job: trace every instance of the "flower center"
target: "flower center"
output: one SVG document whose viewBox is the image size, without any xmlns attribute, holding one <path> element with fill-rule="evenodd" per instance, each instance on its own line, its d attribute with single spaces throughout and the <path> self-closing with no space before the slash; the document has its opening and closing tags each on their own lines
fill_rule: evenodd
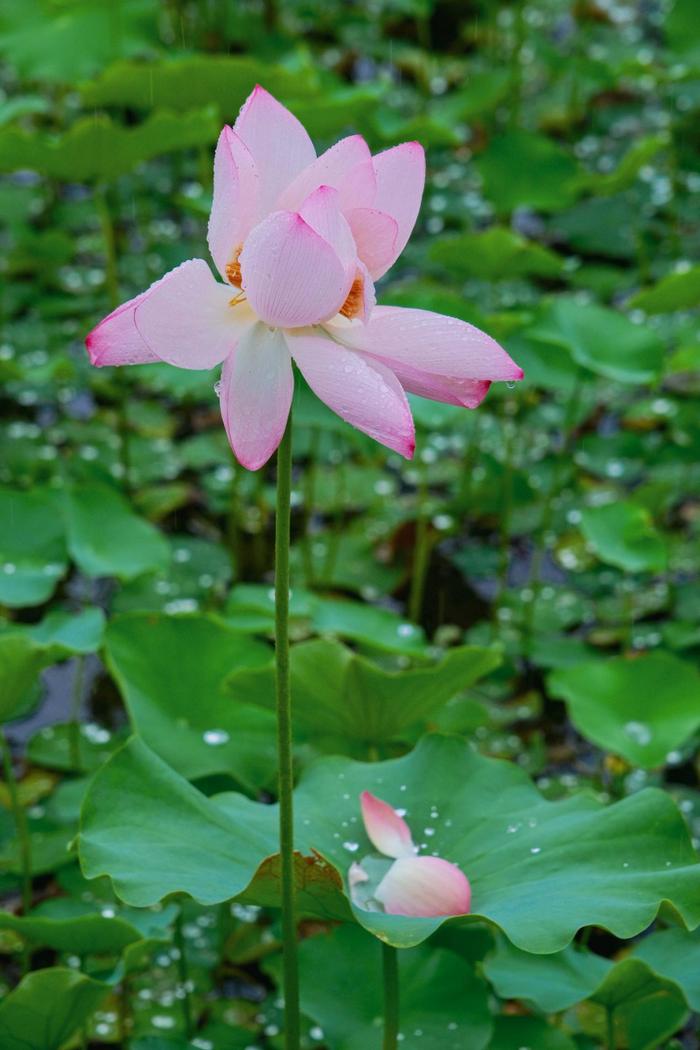
<svg viewBox="0 0 700 1050">
<path fill-rule="evenodd" d="M 240 288 L 242 283 L 241 268 L 239 259 L 243 245 L 240 243 L 234 251 L 231 261 L 226 266 L 226 276 L 229 282 L 235 287 Z"/>
<path fill-rule="evenodd" d="M 358 271 L 345 301 L 339 312 L 348 319 L 352 319 L 363 312 L 364 286 L 364 276 Z"/>
</svg>

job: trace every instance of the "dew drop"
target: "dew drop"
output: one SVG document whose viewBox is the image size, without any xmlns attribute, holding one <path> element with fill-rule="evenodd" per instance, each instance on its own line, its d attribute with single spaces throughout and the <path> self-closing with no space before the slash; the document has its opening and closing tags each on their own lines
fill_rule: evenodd
<svg viewBox="0 0 700 1050">
<path fill-rule="evenodd" d="M 225 730 L 219 729 L 204 730 L 203 737 L 204 743 L 210 746 L 220 746 L 225 744 L 230 740 L 229 733 Z"/>
</svg>

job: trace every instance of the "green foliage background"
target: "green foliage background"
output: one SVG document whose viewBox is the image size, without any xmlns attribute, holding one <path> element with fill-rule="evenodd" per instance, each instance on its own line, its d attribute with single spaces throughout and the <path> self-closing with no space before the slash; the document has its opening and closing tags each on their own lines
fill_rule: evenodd
<svg viewBox="0 0 700 1050">
<path fill-rule="evenodd" d="M 404 255 L 379 286 L 381 302 L 447 312 L 487 329 L 526 370 L 525 383 L 494 389 L 476 413 L 411 398 L 419 436 L 415 462 L 407 464 L 340 422 L 299 383 L 295 397 L 292 627 L 300 850 L 323 859 L 299 865 L 305 1047 L 359 1050 L 381 1046 L 378 936 L 402 947 L 402 1045 L 410 1050 L 694 1047 L 700 1006 L 699 866 L 700 564 L 700 224 L 700 20 L 695 0 L 373 0 L 241 0 L 0 0 L 0 712 L 5 729 L 5 781 L 0 787 L 0 1047 L 15 1050 L 119 1046 L 133 1050 L 266 1050 L 281 1046 L 279 927 L 276 900 L 271 577 L 275 467 L 250 475 L 235 464 L 218 417 L 213 376 L 156 366 L 92 370 L 82 340 L 101 316 L 186 258 L 205 255 L 213 143 L 258 81 L 302 119 L 320 151 L 345 133 L 361 132 L 375 151 L 414 137 L 428 149 L 428 182 L 418 225 Z M 458 862 L 474 885 L 474 914 L 467 922 L 410 921 L 360 910 L 347 899 L 347 868 L 371 850 L 360 826 L 357 793 L 366 787 L 405 810 L 417 844 Z"/>
</svg>

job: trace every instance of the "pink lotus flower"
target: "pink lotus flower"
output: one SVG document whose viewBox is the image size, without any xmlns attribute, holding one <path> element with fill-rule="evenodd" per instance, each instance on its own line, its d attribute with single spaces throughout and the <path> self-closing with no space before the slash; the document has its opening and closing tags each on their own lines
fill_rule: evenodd
<svg viewBox="0 0 700 1050">
<path fill-rule="evenodd" d="M 256 87 L 242 108 L 234 127 L 224 127 L 215 152 L 213 201 L 208 230 L 209 249 L 224 284 L 216 280 L 204 259 L 189 259 L 104 319 L 85 341 L 94 366 L 164 362 L 186 369 L 209 369 L 223 363 L 219 395 L 224 424 L 234 453 L 245 467 L 258 470 L 275 451 L 283 435 L 292 400 L 294 361 L 313 391 L 344 420 L 410 459 L 415 446 L 414 426 L 405 391 L 452 404 L 476 408 L 494 380 L 518 380 L 524 373 L 488 335 L 463 321 L 416 309 L 375 306 L 374 282 L 386 272 L 404 248 L 416 220 L 424 184 L 424 152 L 418 142 L 405 143 L 372 157 L 362 136 L 347 136 L 318 158 L 308 134 L 296 118 L 261 87 Z"/>
<path fill-rule="evenodd" d="M 387 913 L 408 916 L 429 917 L 467 914 L 470 910 L 471 892 L 469 881 L 457 866 L 439 857 L 418 855 L 408 826 L 401 816 L 387 803 L 366 791 L 361 794 L 362 815 L 368 837 L 377 850 L 394 861 L 371 892 L 371 899 L 379 902 Z M 349 872 L 350 893 L 360 902 L 359 888 L 371 880 L 362 864 L 354 863 Z"/>
</svg>

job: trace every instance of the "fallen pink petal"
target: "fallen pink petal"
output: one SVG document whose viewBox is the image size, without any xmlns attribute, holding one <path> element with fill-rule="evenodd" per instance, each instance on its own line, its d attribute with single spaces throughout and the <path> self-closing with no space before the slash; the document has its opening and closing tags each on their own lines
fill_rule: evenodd
<svg viewBox="0 0 700 1050">
<path fill-rule="evenodd" d="M 163 362 L 185 369 L 209 369 L 223 365 L 219 394 L 222 416 L 231 447 L 242 465 L 254 471 L 265 464 L 280 444 L 291 406 L 295 365 L 316 395 L 349 424 L 408 459 L 413 456 L 416 435 L 406 392 L 471 409 L 480 403 L 492 382 L 521 380 L 523 372 L 491 337 L 464 321 L 417 309 L 376 306 L 374 282 L 384 275 L 404 249 L 419 213 L 425 178 L 424 151 L 418 142 L 404 143 L 373 156 L 360 135 L 345 137 L 319 157 L 302 123 L 259 85 L 245 102 L 233 127 L 223 127 L 215 152 L 213 201 L 208 229 L 209 248 L 221 280 L 217 282 L 205 260 L 188 260 L 106 317 L 86 338 L 91 363 L 100 366 Z"/>
<path fill-rule="evenodd" d="M 416 856 L 396 859 L 374 892 L 375 896 L 389 914 L 419 917 L 429 917 L 468 914 L 471 902 L 471 889 L 468 879 L 456 865 L 437 857 L 429 856 Z"/>
<path fill-rule="evenodd" d="M 400 815 L 387 803 L 366 791 L 361 794 L 362 817 L 368 837 L 377 850 L 389 857 L 398 858 L 412 856 L 416 853 L 409 827 Z"/>
<path fill-rule="evenodd" d="M 367 869 L 370 864 L 354 862 L 348 872 L 348 882 L 352 898 L 359 907 L 379 907 L 389 914 L 422 917 L 461 915 L 469 913 L 471 902 L 471 889 L 469 881 L 459 867 L 448 861 L 432 855 L 418 855 L 408 824 L 390 804 L 365 790 L 360 797 L 363 823 L 370 842 L 384 857 L 393 859 L 393 863 L 384 870 L 373 888 L 369 885 L 373 877 Z"/>
</svg>

